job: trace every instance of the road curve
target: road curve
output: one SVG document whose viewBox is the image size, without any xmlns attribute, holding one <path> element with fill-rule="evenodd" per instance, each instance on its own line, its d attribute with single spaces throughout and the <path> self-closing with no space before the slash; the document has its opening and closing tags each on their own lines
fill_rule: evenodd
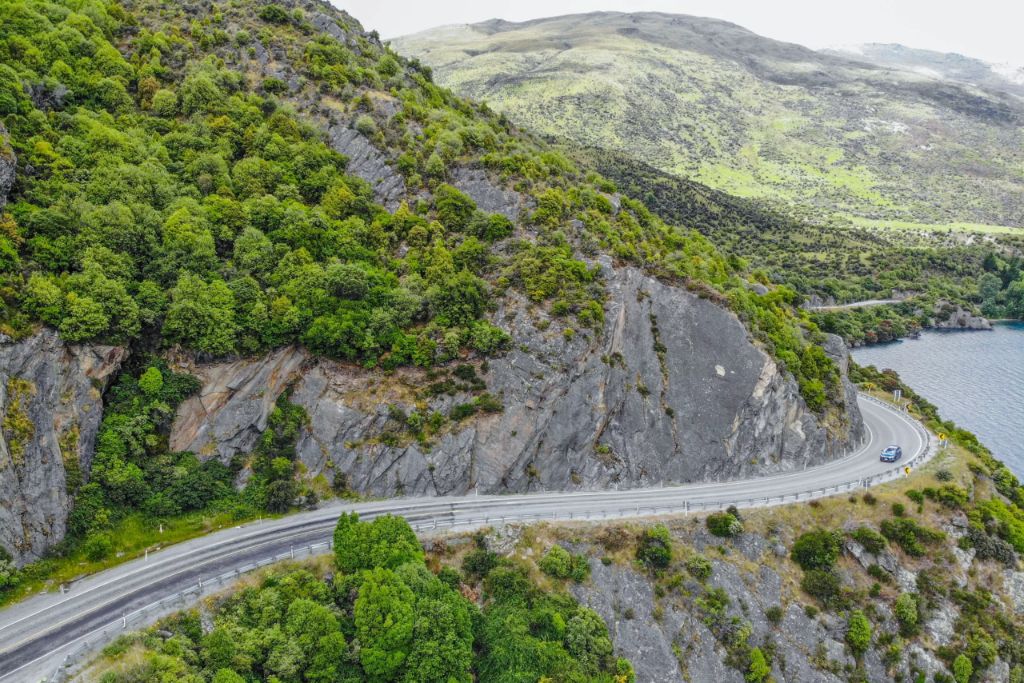
<svg viewBox="0 0 1024 683">
<path fill-rule="evenodd" d="M 876 299 L 864 300 L 842 304 L 821 305 L 813 306 L 805 306 L 805 310 L 815 312 L 825 312 L 861 308 L 867 308 L 884 305 L 898 304 L 908 300 L 905 298 L 899 299 L 895 298 L 890 298 L 886 299 Z"/>
<path fill-rule="evenodd" d="M 817 467 L 753 479 L 643 489 L 427 498 L 404 498 L 353 504 L 334 503 L 313 511 L 227 529 L 175 545 L 78 581 L 65 593 L 41 593 L 0 611 L 0 683 L 49 680 L 67 658 L 93 652 L 126 628 L 140 628 L 170 610 L 179 609 L 205 592 L 219 590 L 241 570 L 295 553 L 327 552 L 332 527 L 341 511 L 355 510 L 365 519 L 388 513 L 404 515 L 421 534 L 435 530 L 468 529 L 500 522 L 564 519 L 593 520 L 719 509 L 732 504 L 742 507 L 774 505 L 809 499 L 873 485 L 899 476 L 904 466 L 922 462 L 932 455 L 934 444 L 920 423 L 887 405 L 862 395 L 858 399 L 867 429 L 865 443 L 849 455 Z M 893 442 L 904 448 L 905 459 L 896 465 L 878 462 L 879 450 Z"/>
</svg>

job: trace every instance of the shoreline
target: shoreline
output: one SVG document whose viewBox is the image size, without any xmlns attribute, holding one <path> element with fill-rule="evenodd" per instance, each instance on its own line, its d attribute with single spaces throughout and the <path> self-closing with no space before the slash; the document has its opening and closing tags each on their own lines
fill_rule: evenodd
<svg viewBox="0 0 1024 683">
<path fill-rule="evenodd" d="M 908 335 L 883 341 L 867 342 L 863 342 L 859 344 L 854 344 L 846 342 L 849 349 L 857 349 L 899 343 L 908 340 L 918 339 L 923 332 L 947 333 L 982 332 L 991 332 L 995 331 L 995 326 L 1024 326 L 1024 320 L 1009 318 L 994 319 L 988 319 L 992 326 L 988 328 L 954 327 L 949 328 L 935 327 L 929 327 L 920 329 L 915 335 Z"/>
</svg>

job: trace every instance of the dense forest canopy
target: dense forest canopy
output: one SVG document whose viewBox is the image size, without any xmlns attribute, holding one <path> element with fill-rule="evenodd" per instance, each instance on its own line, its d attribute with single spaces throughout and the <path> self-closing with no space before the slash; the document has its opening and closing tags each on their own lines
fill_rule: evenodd
<svg viewBox="0 0 1024 683">
<path fill-rule="evenodd" d="M 212 628 L 205 628 L 197 611 L 175 615 L 149 633 L 123 637 L 105 650 L 114 665 L 99 679 L 104 683 L 173 680 L 183 683 L 270 681 L 281 683 L 359 683 L 363 681 L 418 683 L 534 683 L 539 680 L 572 683 L 634 683 L 635 675 L 629 660 L 614 657 L 606 624 L 595 612 L 578 604 L 564 589 L 561 580 L 542 588 L 530 578 L 527 565 L 500 558 L 481 547 L 468 555 L 462 573 L 449 566 L 428 570 L 420 543 L 405 519 L 387 516 L 361 522 L 356 514 L 341 516 L 334 537 L 336 575 L 301 566 L 277 568 L 257 583 L 219 600 L 212 610 Z"/>
<path fill-rule="evenodd" d="M 695 231 L 669 227 L 639 203 L 626 198 L 611 202 L 615 187 L 488 112 L 432 84 L 427 69 L 399 58 L 341 13 L 334 36 L 316 29 L 302 8 L 232 3 L 207 6 L 4 0 L 0 42 L 0 113 L 19 163 L 2 234 L 3 332 L 17 338 L 39 321 L 57 327 L 68 342 L 98 340 L 157 348 L 175 343 L 212 356 L 255 352 L 299 341 L 320 354 L 386 367 L 442 363 L 467 349 L 487 355 L 508 346 L 508 335 L 487 321 L 488 313 L 511 286 L 558 315 L 574 317 L 578 329 L 601 328 L 604 293 L 595 256 L 602 251 L 686 283 L 690 288 L 730 304 L 796 376 L 811 407 L 821 410 L 838 396 L 834 369 L 818 348 L 815 327 L 792 313 L 792 292 L 782 288 L 760 297 L 744 286 L 745 262 L 724 257 Z M 329 121 L 345 121 L 393 160 L 405 183 L 408 198 L 390 211 L 377 202 L 371 185 L 346 171 L 346 158 L 332 150 L 322 130 Z M 531 200 L 517 221 L 484 212 L 449 182 L 454 168 L 480 167 Z M 250 57 L 270 49 L 290 60 L 298 74 L 298 85 L 253 74 Z M 324 7 L 307 5 L 322 28 Z"/>
</svg>

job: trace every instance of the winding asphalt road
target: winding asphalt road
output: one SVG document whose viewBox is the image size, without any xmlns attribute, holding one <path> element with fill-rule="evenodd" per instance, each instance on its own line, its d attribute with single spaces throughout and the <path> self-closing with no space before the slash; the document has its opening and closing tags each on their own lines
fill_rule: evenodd
<svg viewBox="0 0 1024 683">
<path fill-rule="evenodd" d="M 357 504 L 333 503 L 322 508 L 276 520 L 235 527 L 184 542 L 77 581 L 64 593 L 41 593 L 0 611 L 0 683 L 53 681 L 65 660 L 74 663 L 116 637 L 124 629 L 141 628 L 167 612 L 180 609 L 204 594 L 222 589 L 242 572 L 283 557 L 327 552 L 332 530 L 340 511 L 355 510 L 365 519 L 388 513 L 405 516 L 417 531 L 427 536 L 433 531 L 463 530 L 502 522 L 562 519 L 593 520 L 719 509 L 732 504 L 742 507 L 767 506 L 815 498 L 873 485 L 901 476 L 904 466 L 922 462 L 932 455 L 934 443 L 919 423 L 881 402 L 862 396 L 858 399 L 868 432 L 864 445 L 846 457 L 806 470 L 752 479 L 641 489 L 572 493 L 557 492 L 516 495 L 487 495 L 438 498 L 404 498 Z M 895 465 L 880 462 L 877 454 L 890 442 L 902 445 L 905 459 Z"/>
</svg>

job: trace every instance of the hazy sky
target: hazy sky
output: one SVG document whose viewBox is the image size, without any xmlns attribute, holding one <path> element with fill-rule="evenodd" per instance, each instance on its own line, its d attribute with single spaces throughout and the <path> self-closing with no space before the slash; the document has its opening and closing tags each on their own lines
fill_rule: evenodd
<svg viewBox="0 0 1024 683">
<path fill-rule="evenodd" d="M 760 34 L 817 48 L 867 42 L 898 42 L 909 46 L 959 53 L 992 61 L 1024 65 L 1024 3 L 1019 0 L 854 0 L 624 0 L 517 0 L 511 3 L 497 0 L 330 0 L 386 39 L 444 24 L 471 23 L 495 17 L 516 21 L 555 15 L 602 10 L 631 11 L 660 11 L 711 17 L 732 21 Z"/>
</svg>

